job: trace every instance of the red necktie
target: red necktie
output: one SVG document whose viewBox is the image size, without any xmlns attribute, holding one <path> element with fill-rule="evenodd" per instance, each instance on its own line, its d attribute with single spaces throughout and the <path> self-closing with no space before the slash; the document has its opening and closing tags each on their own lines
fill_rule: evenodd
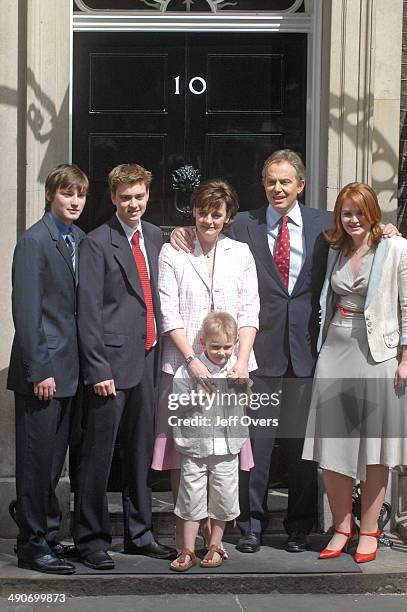
<svg viewBox="0 0 407 612">
<path fill-rule="evenodd" d="M 156 335 L 154 319 L 154 313 L 151 288 L 146 262 L 144 255 L 140 248 L 140 237 L 138 229 L 132 236 L 133 253 L 140 279 L 142 287 L 147 311 L 146 316 L 146 340 L 145 347 L 147 351 L 151 349 L 156 339 Z"/>
<path fill-rule="evenodd" d="M 288 288 L 289 282 L 290 260 L 290 236 L 288 226 L 289 217 L 285 215 L 282 217 L 279 232 L 275 244 L 275 250 L 274 259 L 283 282 L 286 288 Z"/>
</svg>

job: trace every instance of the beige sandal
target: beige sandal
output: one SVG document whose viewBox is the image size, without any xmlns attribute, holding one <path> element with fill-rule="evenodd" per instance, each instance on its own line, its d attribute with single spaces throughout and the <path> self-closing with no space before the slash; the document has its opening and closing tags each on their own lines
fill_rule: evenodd
<svg viewBox="0 0 407 612">
<path fill-rule="evenodd" d="M 184 548 L 174 561 L 171 562 L 170 566 L 169 566 L 171 570 L 179 572 L 184 572 L 191 568 L 191 567 L 196 565 L 196 556 L 194 552 L 187 548 Z M 186 559 L 189 555 L 190 559 L 186 564 Z M 180 563 L 185 564 L 181 568 Z"/>
<path fill-rule="evenodd" d="M 227 558 L 224 549 L 217 545 L 215 543 L 209 547 L 208 551 L 202 560 L 199 566 L 206 568 L 214 568 L 218 567 L 222 564 L 223 560 Z M 213 557 L 216 552 L 219 556 L 221 558 L 217 561 L 213 561 Z"/>
</svg>

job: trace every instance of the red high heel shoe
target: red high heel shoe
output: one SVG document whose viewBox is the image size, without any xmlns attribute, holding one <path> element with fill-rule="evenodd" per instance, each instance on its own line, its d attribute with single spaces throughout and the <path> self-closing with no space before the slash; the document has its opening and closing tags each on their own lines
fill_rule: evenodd
<svg viewBox="0 0 407 612">
<path fill-rule="evenodd" d="M 381 534 L 379 527 L 375 533 L 360 532 L 359 536 L 360 535 L 368 536 L 376 538 L 377 543 L 376 550 L 371 553 L 360 553 L 356 552 L 354 556 L 355 563 L 362 563 L 371 561 L 375 559 L 377 551 L 378 545 L 378 540 Z"/>
<path fill-rule="evenodd" d="M 330 559 L 338 557 L 342 554 L 342 552 L 347 550 L 350 541 L 356 532 L 356 527 L 354 523 L 352 526 L 351 532 L 344 532 L 339 530 L 335 530 L 335 532 L 346 536 L 347 540 L 341 549 L 330 549 L 326 548 L 322 550 L 319 556 L 319 559 Z"/>
</svg>

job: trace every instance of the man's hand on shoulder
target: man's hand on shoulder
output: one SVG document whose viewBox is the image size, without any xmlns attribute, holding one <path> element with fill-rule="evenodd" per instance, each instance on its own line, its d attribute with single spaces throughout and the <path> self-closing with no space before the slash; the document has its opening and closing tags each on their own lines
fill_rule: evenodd
<svg viewBox="0 0 407 612">
<path fill-rule="evenodd" d="M 34 394 L 39 398 L 37 399 L 47 401 L 52 400 L 56 390 L 55 378 L 51 377 L 40 381 L 33 384 L 34 390 Z"/>
<path fill-rule="evenodd" d="M 401 234 L 397 228 L 391 223 L 387 223 L 383 228 L 383 237 L 386 238 L 390 238 L 394 236 L 401 236 Z"/>
<path fill-rule="evenodd" d="M 194 236 L 194 231 L 192 227 L 178 227 L 173 230 L 170 239 L 170 243 L 173 248 L 178 251 L 182 250 L 186 252 L 194 252 L 194 245 L 195 241 Z"/>
<path fill-rule="evenodd" d="M 96 395 L 103 397 L 111 396 L 116 396 L 115 384 L 113 379 L 97 382 L 93 385 L 93 389 Z"/>
</svg>

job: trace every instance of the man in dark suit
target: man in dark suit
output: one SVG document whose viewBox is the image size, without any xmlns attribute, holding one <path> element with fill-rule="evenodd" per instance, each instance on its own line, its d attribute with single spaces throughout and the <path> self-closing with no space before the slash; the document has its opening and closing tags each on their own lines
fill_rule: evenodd
<svg viewBox="0 0 407 612">
<path fill-rule="evenodd" d="M 260 417 L 273 411 L 280 421 L 278 429 L 274 435 L 259 428 L 252 442 L 255 467 L 247 474 L 241 476 L 240 499 L 241 513 L 238 522 L 242 535 L 236 547 L 242 552 L 255 553 L 260 547 L 261 535 L 267 527 L 267 499 L 270 462 L 275 436 L 285 437 L 288 481 L 288 510 L 284 525 L 288 535 L 286 550 L 290 552 L 302 552 L 310 545 L 308 536 L 317 519 L 317 482 L 316 463 L 301 460 L 302 450 L 309 405 L 312 378 L 317 355 L 316 344 L 319 327 L 319 297 L 325 273 L 328 248 L 322 232 L 332 225 L 332 216 L 330 212 L 305 207 L 297 201 L 305 186 L 305 168 L 299 156 L 291 150 L 281 150 L 272 154 L 263 165 L 262 179 L 268 204 L 259 209 L 237 215 L 231 230 L 231 236 L 248 244 L 255 258 L 258 276 L 260 299 L 260 324 L 254 347 L 258 367 L 254 377 L 254 391 L 262 393 L 279 393 L 279 406 L 275 409 L 271 406 L 262 407 L 253 416 Z"/>
<path fill-rule="evenodd" d="M 236 214 L 229 236 L 248 244 L 255 259 L 258 277 L 260 301 L 259 331 L 255 339 L 254 349 L 258 367 L 253 376 L 255 393 L 279 394 L 279 405 L 276 409 L 270 404 L 252 412 L 253 417 L 280 417 L 280 425 L 278 431 L 266 431 L 260 427 L 253 432 L 252 443 L 255 467 L 249 472 L 240 472 L 240 501 L 241 513 L 238 522 L 242 535 L 236 547 L 242 552 L 254 553 L 260 549 L 261 535 L 267 527 L 267 496 L 271 455 L 276 435 L 284 436 L 287 449 L 288 493 L 288 511 L 284 526 L 289 536 L 285 549 L 299 553 L 308 547 L 308 535 L 316 521 L 317 501 L 316 464 L 301 460 L 303 441 L 309 405 L 310 382 L 316 361 L 316 343 L 319 325 L 319 296 L 324 276 L 328 249 L 321 233 L 332 224 L 332 213 L 306 207 L 297 202 L 305 187 L 305 169 L 301 158 L 290 149 L 273 152 L 263 166 L 262 179 L 268 203 L 260 209 Z M 174 246 L 187 247 L 180 242 L 173 242 Z"/>
<path fill-rule="evenodd" d="M 112 219 L 89 234 L 81 243 L 78 324 L 84 383 L 94 387 L 89 404 L 85 407 L 86 417 L 78 479 L 79 488 L 75 501 L 74 539 L 84 564 L 95 569 L 111 569 L 115 564 L 107 552 L 111 541 L 106 491 L 116 436 L 120 434 L 123 476 L 124 552 L 128 554 L 141 554 L 159 558 L 170 558 L 172 551 L 155 541 L 152 531 L 151 489 L 147 478 L 152 457 L 157 374 L 159 370 L 158 340 L 160 331 L 160 310 L 157 286 L 159 252 L 162 245 L 162 231 L 155 226 L 140 220 L 148 203 L 151 173 L 136 164 L 121 164 L 109 173 L 111 198 L 117 212 Z"/>
<path fill-rule="evenodd" d="M 46 209 L 42 218 L 22 235 L 17 244 L 14 254 L 12 275 L 13 279 L 12 308 L 15 329 L 7 385 L 15 394 L 16 446 L 16 480 L 17 496 L 16 519 L 19 529 L 17 544 L 18 566 L 47 573 L 72 574 L 75 567 L 61 557 L 62 546 L 56 540 L 60 522 L 60 512 L 55 490 L 63 465 L 68 445 L 71 399 L 77 391 L 79 364 L 76 322 L 76 287 L 78 279 L 78 246 L 84 233 L 72 223 L 79 218 L 84 206 L 89 180 L 77 166 L 62 164 L 53 169 L 47 177 L 45 185 Z"/>
</svg>

